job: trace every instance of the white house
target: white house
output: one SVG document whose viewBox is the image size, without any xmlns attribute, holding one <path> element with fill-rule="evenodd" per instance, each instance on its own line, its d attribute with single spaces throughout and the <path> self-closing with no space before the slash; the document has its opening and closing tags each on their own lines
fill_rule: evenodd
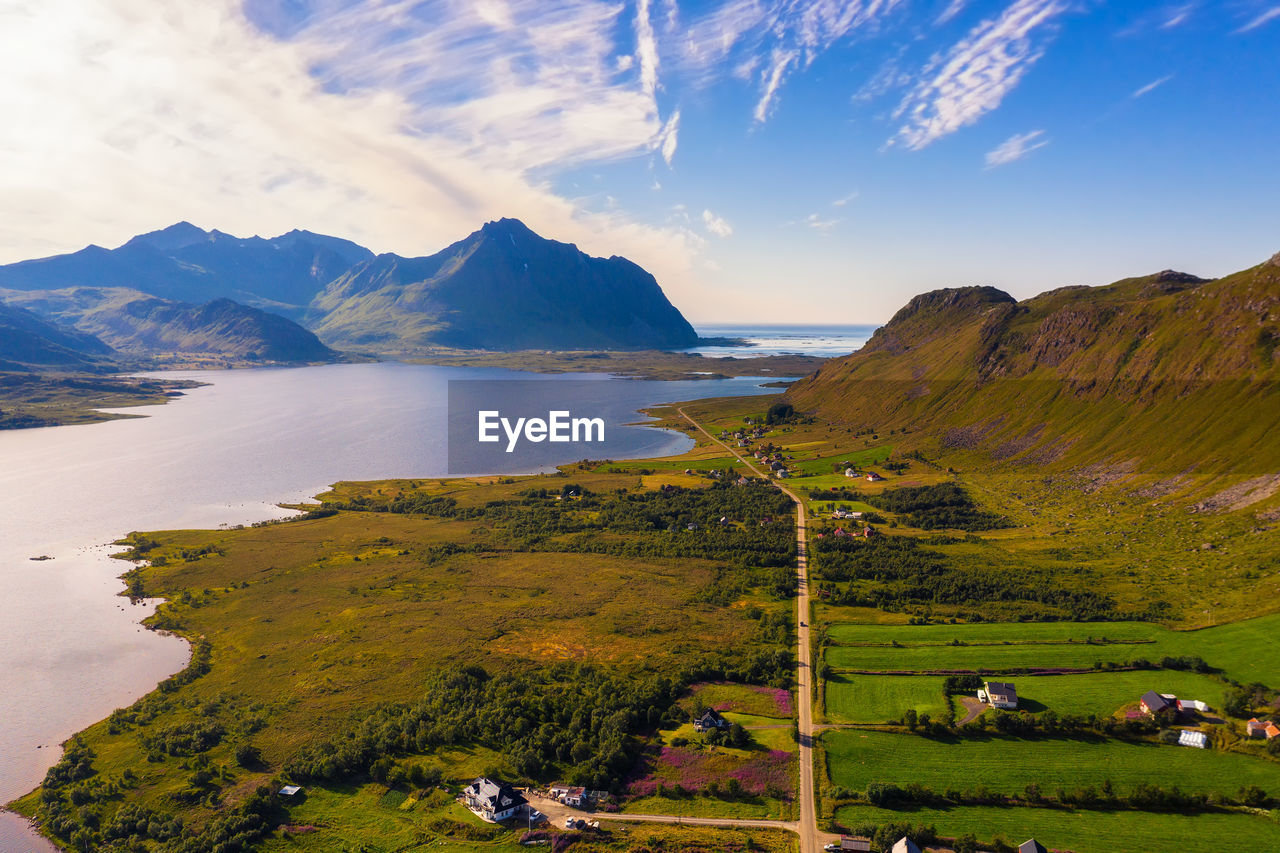
<svg viewBox="0 0 1280 853">
<path fill-rule="evenodd" d="M 986 695 L 986 700 L 993 708 L 1008 709 L 1016 709 L 1018 700 L 1014 684 L 997 682 L 984 682 L 984 691 Z"/>
<path fill-rule="evenodd" d="M 912 841 L 908 838 L 904 836 L 895 843 L 892 848 L 891 853 L 921 853 L 921 849 Z"/>
<path fill-rule="evenodd" d="M 498 822 L 515 817 L 527 806 L 527 800 L 513 789 L 509 784 L 479 776 L 464 791 L 464 796 L 467 807 L 483 820 L 490 822 Z"/>
</svg>

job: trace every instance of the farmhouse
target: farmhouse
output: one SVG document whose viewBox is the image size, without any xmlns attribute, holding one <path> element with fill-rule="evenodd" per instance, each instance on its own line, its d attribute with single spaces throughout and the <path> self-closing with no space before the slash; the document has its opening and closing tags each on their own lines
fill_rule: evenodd
<svg viewBox="0 0 1280 853">
<path fill-rule="evenodd" d="M 1280 728 L 1277 727 L 1274 722 L 1268 722 L 1265 731 L 1266 739 L 1270 740 L 1280 735 Z"/>
<path fill-rule="evenodd" d="M 1047 853 L 1046 848 L 1032 837 L 1018 847 L 1018 853 Z"/>
<path fill-rule="evenodd" d="M 884 477 L 875 472 L 868 472 L 866 476 L 866 480 L 870 482 L 879 482 L 884 480 Z"/>
<path fill-rule="evenodd" d="M 589 805 L 589 799 L 586 789 L 582 787 L 574 787 L 567 789 L 561 801 L 566 805 L 580 808 Z"/>
<path fill-rule="evenodd" d="M 1145 713 L 1153 715 L 1160 713 L 1168 709 L 1177 707 L 1176 702 L 1176 697 L 1160 694 L 1153 691 L 1149 691 L 1141 697 L 1140 702 L 1141 710 Z"/>
<path fill-rule="evenodd" d="M 467 807 L 483 820 L 490 822 L 499 822 L 517 816 L 527 805 L 527 800 L 513 789 L 509 784 L 479 776 L 464 791 L 464 797 Z"/>
<path fill-rule="evenodd" d="M 1194 747 L 1203 749 L 1208 747 L 1208 740 L 1207 735 L 1202 732 L 1185 730 L 1180 732 L 1179 737 L 1179 745 Z"/>
<path fill-rule="evenodd" d="M 1017 707 L 1018 700 L 1015 687 L 1012 683 L 992 682 L 984 682 L 985 699 L 993 708 L 1008 709 L 1013 709 Z"/>
<path fill-rule="evenodd" d="M 1246 730 L 1247 736 L 1251 738 L 1258 737 L 1263 737 L 1266 733 L 1267 723 L 1259 720 L 1256 717 L 1249 720 L 1246 725 Z"/>
<path fill-rule="evenodd" d="M 728 728 L 728 723 L 722 715 L 714 709 L 707 709 L 703 714 L 693 720 L 693 725 L 696 732 L 704 732 L 716 729 Z"/>
<path fill-rule="evenodd" d="M 556 783 L 549 787 L 548 792 L 551 799 L 562 802 L 566 793 L 570 790 L 571 786 L 564 783 Z"/>
<path fill-rule="evenodd" d="M 896 842 L 891 849 L 891 853 L 921 853 L 921 849 L 912 841 L 908 837 L 903 837 Z"/>
<path fill-rule="evenodd" d="M 844 476 L 848 478 L 854 478 L 857 476 L 857 472 L 852 468 L 846 468 L 844 472 Z"/>
</svg>

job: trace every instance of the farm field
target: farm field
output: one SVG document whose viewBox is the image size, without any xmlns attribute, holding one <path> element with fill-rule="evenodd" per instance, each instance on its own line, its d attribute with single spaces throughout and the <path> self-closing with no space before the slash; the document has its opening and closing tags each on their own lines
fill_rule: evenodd
<svg viewBox="0 0 1280 853">
<path fill-rule="evenodd" d="M 832 783 L 859 792 L 873 782 L 904 784 L 915 782 L 934 790 L 967 789 L 982 784 L 999 793 L 1021 794 L 1027 784 L 1037 784 L 1045 791 L 1099 786 L 1109 778 L 1119 794 L 1126 794 L 1140 783 L 1174 785 L 1189 793 L 1235 793 L 1241 786 L 1256 785 L 1267 791 L 1280 790 L 1280 764 L 1238 754 L 1163 745 L 1102 739 L 1025 739 L 1002 737 L 938 740 L 913 735 L 868 731 L 832 731 L 823 734 Z"/>
<path fill-rule="evenodd" d="M 1020 677 L 1014 682 L 1019 696 L 1019 709 L 1035 713 L 1049 708 L 1060 714 L 1111 714 L 1125 704 L 1136 703 L 1142 694 L 1149 690 L 1173 694 L 1183 699 L 1199 699 L 1215 709 L 1221 709 L 1227 686 L 1222 682 L 1207 675 L 1171 670 L 1131 671 L 1074 675 Z"/>
<path fill-rule="evenodd" d="M 836 674 L 825 681 L 826 716 L 830 721 L 838 723 L 881 723 L 899 719 L 907 708 L 915 709 L 918 714 L 928 714 L 936 718 L 945 712 L 947 701 L 943 693 L 943 676 L 843 675 Z"/>
<path fill-rule="evenodd" d="M 1097 662 L 1123 664 L 1138 658 L 1149 658 L 1151 646 L 1127 644 L 1022 644 L 975 646 L 833 646 L 826 650 L 826 662 L 836 670 L 852 670 L 888 672 L 973 671 L 984 670 L 994 672 L 1034 668 L 1068 668 L 1089 669 Z"/>
<path fill-rule="evenodd" d="M 1176 850 L 1180 853 L 1222 853 L 1225 839 L 1231 839 L 1228 846 L 1243 850 L 1258 851 L 1280 849 L 1280 824 L 1270 818 L 1239 814 L 1208 813 L 1193 815 L 1128 811 L 1096 811 L 1008 807 L 956 807 L 945 809 L 925 808 L 899 811 L 863 806 L 847 806 L 837 811 L 837 820 L 847 827 L 869 822 L 903 821 L 934 825 L 941 836 L 955 838 L 971 832 L 981 842 L 990 842 L 998 836 L 1015 845 L 1032 837 L 1051 850 L 1070 850 L 1074 853 L 1163 853 Z"/>
<path fill-rule="evenodd" d="M 1140 658 L 1156 662 L 1166 656 L 1197 656 L 1241 683 L 1257 681 L 1271 685 L 1280 684 L 1280 613 L 1194 631 L 1174 631 L 1155 624 L 1132 622 L 979 623 L 954 625 L 898 626 L 846 623 L 833 624 L 828 631 L 833 642 L 848 644 L 831 647 L 826 659 L 834 668 L 882 671 L 966 670 L 1016 668 L 1089 668 L 1097 661 L 1123 663 Z M 949 645 L 956 640 L 967 645 Z"/>
</svg>

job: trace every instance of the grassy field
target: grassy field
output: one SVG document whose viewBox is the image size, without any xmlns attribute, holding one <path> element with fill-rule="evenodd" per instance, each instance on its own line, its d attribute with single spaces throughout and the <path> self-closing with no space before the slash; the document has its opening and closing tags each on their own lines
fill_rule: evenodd
<svg viewBox="0 0 1280 853">
<path fill-rule="evenodd" d="M 1049 849 L 1082 853 L 1169 853 L 1219 853 L 1228 847 L 1251 851 L 1280 850 L 1280 824 L 1274 818 L 1241 814 L 1202 813 L 1193 816 L 1122 811 L 1090 811 L 1031 808 L 965 807 L 895 811 L 867 806 L 851 806 L 838 809 L 837 820 L 845 826 L 902 821 L 934 825 L 941 836 L 955 838 L 969 833 L 987 844 L 998 837 L 1015 845 L 1033 837 Z"/>
<path fill-rule="evenodd" d="M 1091 645 L 1081 644 L 1020 644 L 977 646 L 905 646 L 901 647 L 859 646 L 833 646 L 826 650 L 826 662 L 838 670 L 857 670 L 890 672 L 955 671 L 984 670 L 994 672 L 1032 668 L 1075 668 L 1088 669 L 1098 662 L 1125 663 L 1140 657 L 1148 657 L 1149 647 L 1124 644 Z"/>
<path fill-rule="evenodd" d="M 1178 785 L 1183 791 L 1234 793 L 1242 786 L 1256 785 L 1267 791 L 1280 791 L 1280 764 L 1233 753 L 1112 740 L 984 738 L 937 740 L 911 735 L 880 732 L 835 731 L 824 733 L 832 783 L 859 792 L 872 782 L 905 784 L 913 781 L 940 792 L 949 789 L 965 790 L 982 784 L 999 793 L 1018 794 L 1031 782 L 1050 793 L 1060 787 L 1070 790 L 1088 786 L 1098 787 L 1108 778 L 1122 795 L 1140 783 Z"/>
<path fill-rule="evenodd" d="M 792 717 L 793 699 L 791 692 L 783 689 L 727 683 L 701 683 L 691 688 L 689 709 L 693 713 L 702 708 L 712 708 L 718 711 L 763 718 L 782 718 L 787 721 Z"/>
<path fill-rule="evenodd" d="M 844 623 L 831 625 L 828 633 L 834 642 L 849 644 L 829 648 L 826 660 L 837 669 L 912 671 L 957 669 L 1088 668 L 1096 661 L 1121 663 L 1140 658 L 1155 662 L 1166 656 L 1197 656 L 1237 681 L 1280 685 L 1280 613 L 1195 631 L 1175 631 L 1149 623 L 986 623 L 953 625 L 895 626 Z"/>
<path fill-rule="evenodd" d="M 1019 699 L 1019 709 L 1034 713 L 1049 708 L 1060 714 L 1112 714 L 1125 705 L 1135 705 L 1143 693 L 1153 689 L 1161 693 L 1170 693 L 1184 699 L 1198 699 L 1219 710 L 1228 686 L 1215 678 L 1188 672 L 1161 670 L 1156 672 L 1138 671 L 1076 675 L 1022 677 L 1015 681 Z"/>
<path fill-rule="evenodd" d="M 943 677 L 921 676 L 842 675 L 837 674 L 825 681 L 826 716 L 830 721 L 838 723 L 878 723 L 899 720 L 906 709 L 914 709 L 921 714 L 926 713 L 937 719 L 946 709 L 946 699 L 943 693 Z"/>
</svg>

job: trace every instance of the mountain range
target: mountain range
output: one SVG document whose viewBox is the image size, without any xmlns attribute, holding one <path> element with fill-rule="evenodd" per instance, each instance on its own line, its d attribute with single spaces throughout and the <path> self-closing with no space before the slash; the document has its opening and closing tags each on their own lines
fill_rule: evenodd
<svg viewBox="0 0 1280 853">
<path fill-rule="evenodd" d="M 219 329 L 182 324 L 161 334 L 155 326 L 174 322 L 174 311 L 190 312 L 190 304 L 227 300 L 302 323 L 329 345 L 396 351 L 432 346 L 484 349 L 627 349 L 688 347 L 698 343 L 695 331 L 663 293 L 653 276 L 623 257 L 592 258 L 570 244 L 544 239 L 513 218 L 492 222 L 432 256 L 411 258 L 390 254 L 376 255 L 348 240 L 297 230 L 272 238 L 240 238 L 182 223 L 132 238 L 114 250 L 93 245 L 74 253 L 0 266 L 0 287 L 7 297 L 100 334 L 114 346 L 137 349 L 169 346 L 197 340 L 207 345 L 219 339 Z M 180 310 L 142 299 L 143 295 L 188 306 Z M 40 294 L 56 290 L 54 296 L 14 297 L 14 292 Z M 296 332 L 278 323 L 273 330 L 298 338 Z M 232 309 L 222 304 L 213 314 L 224 315 Z"/>
<path fill-rule="evenodd" d="M 1280 382 L 1280 257 L 1214 281 L 1170 271 L 1096 287 L 1065 287 L 1022 301 L 992 287 L 941 289 L 914 297 L 855 354 L 828 362 L 786 393 L 797 410 L 816 412 L 851 426 L 885 430 L 902 428 L 931 430 L 944 446 L 963 448 L 1016 464 L 1102 464 L 1118 472 L 1147 472 L 1170 481 L 1195 473 L 1270 477 L 1280 470 Z"/>
</svg>

